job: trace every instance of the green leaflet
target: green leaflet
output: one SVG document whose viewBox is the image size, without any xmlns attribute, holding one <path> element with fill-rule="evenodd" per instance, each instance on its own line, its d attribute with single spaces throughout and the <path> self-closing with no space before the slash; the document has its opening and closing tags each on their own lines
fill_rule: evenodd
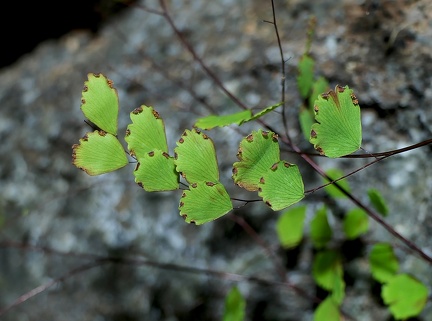
<svg viewBox="0 0 432 321">
<path fill-rule="evenodd" d="M 369 254 L 369 262 L 372 275 L 374 279 L 381 283 L 385 283 L 391 280 L 395 276 L 399 269 L 399 263 L 391 245 L 387 243 L 376 243 L 372 248 Z"/>
<path fill-rule="evenodd" d="M 151 107 L 143 105 L 130 112 L 130 116 L 132 123 L 127 126 L 125 140 L 128 144 L 128 149 L 131 155 L 138 159 L 151 151 L 158 150 L 168 153 L 168 148 L 166 138 L 164 123 L 159 114 Z"/>
<path fill-rule="evenodd" d="M 297 165 L 291 164 L 283 160 L 274 164 L 264 173 L 259 182 L 259 190 L 258 195 L 263 198 L 263 201 L 275 211 L 283 209 L 298 202 L 304 198 L 304 187 L 301 175 L 298 169 Z"/>
<path fill-rule="evenodd" d="M 331 158 L 335 158 L 347 155 L 356 151 L 360 148 L 362 139 L 360 108 L 356 97 L 351 89 L 347 86 L 343 87 L 338 85 L 334 88 L 336 89 L 320 95 L 315 102 L 314 109 L 316 123 L 312 125 L 309 140 L 320 154 Z"/>
<path fill-rule="evenodd" d="M 297 86 L 301 95 L 303 99 L 306 99 L 309 95 L 312 87 L 314 75 L 314 69 L 315 61 L 307 54 L 303 54 L 298 64 L 298 69 L 299 73 L 297 77 Z"/>
<path fill-rule="evenodd" d="M 254 191 L 258 190 L 259 181 L 263 175 L 271 166 L 279 161 L 280 155 L 279 146 L 276 133 L 260 130 L 254 131 L 249 135 L 243 139 L 240 143 L 237 155 L 239 161 L 233 164 L 233 173 L 232 178 L 237 185 L 250 191 Z"/>
<path fill-rule="evenodd" d="M 204 129 L 211 129 L 215 127 L 222 127 L 234 124 L 241 125 L 246 122 L 250 121 L 255 120 L 272 111 L 283 104 L 282 102 L 273 105 L 268 107 L 253 115 L 251 110 L 245 110 L 237 113 L 226 115 L 219 116 L 213 115 L 208 116 L 198 119 L 194 126 L 194 127 Z"/>
<path fill-rule="evenodd" d="M 313 321 L 342 321 L 342 319 L 341 315 L 339 311 L 338 305 L 331 296 L 328 296 L 325 300 L 320 303 L 314 312 L 314 317 Z"/>
<path fill-rule="evenodd" d="M 165 152 L 156 149 L 140 157 L 134 172 L 135 182 L 148 192 L 161 191 L 168 191 L 178 189 L 179 185 L 179 175 L 176 171 L 173 157 L 171 157 Z"/>
<path fill-rule="evenodd" d="M 225 299 L 224 312 L 223 317 L 223 321 L 243 321 L 245 317 L 246 302 L 238 288 L 235 286 L 233 286 L 228 294 Z"/>
<path fill-rule="evenodd" d="M 372 189 L 368 189 L 367 193 L 370 201 L 376 210 L 383 216 L 387 216 L 389 211 L 389 209 L 386 202 L 379 191 L 374 188 L 370 188 Z"/>
<path fill-rule="evenodd" d="M 425 285 L 415 278 L 407 274 L 399 274 L 389 280 L 382 288 L 381 296 L 385 304 L 389 306 L 389 309 L 396 320 L 402 320 L 419 315 L 423 309 L 428 299 L 428 289 Z"/>
<path fill-rule="evenodd" d="M 232 203 L 226 190 L 222 184 L 218 182 L 208 182 L 200 181 L 191 184 L 189 190 L 185 190 L 182 195 L 179 206 L 180 214 L 188 223 L 195 223 L 197 226 L 214 220 L 226 214 L 233 209 Z"/>
<path fill-rule="evenodd" d="M 102 74 L 88 73 L 88 80 L 84 84 L 81 101 L 81 109 L 83 113 L 88 119 L 91 122 L 97 126 L 102 130 L 115 136 L 117 135 L 117 128 L 119 108 L 119 104 L 117 91 L 113 86 L 113 82 Z"/>
<path fill-rule="evenodd" d="M 363 209 L 358 208 L 354 208 L 348 212 L 344 218 L 343 223 L 343 229 L 347 239 L 354 239 L 362 234 L 366 233 L 369 227 L 369 217 Z"/>
<path fill-rule="evenodd" d="M 219 181 L 219 172 L 216 154 L 213 142 L 207 135 L 196 129 L 190 130 L 186 129 L 180 138 L 177 142 L 177 146 L 174 150 L 175 154 L 175 162 L 177 170 L 190 184 L 200 181 L 206 181 L 215 182 Z"/>
<path fill-rule="evenodd" d="M 327 218 L 327 207 L 323 206 L 316 211 L 315 215 L 310 224 L 310 233 L 312 242 L 315 248 L 319 249 L 324 247 L 332 238 L 332 231 Z"/>
<path fill-rule="evenodd" d="M 206 116 L 197 120 L 194 126 L 198 128 L 205 129 L 211 129 L 215 127 L 222 127 L 230 125 L 235 124 L 239 125 L 247 119 L 251 118 L 252 114 L 251 110 L 245 110 L 240 112 L 232 114 L 219 116 L 215 115 Z"/>
<path fill-rule="evenodd" d="M 74 144 L 72 147 L 73 151 L 72 153 L 73 165 L 81 169 L 91 176 L 98 175 L 114 171 L 127 165 L 128 161 L 126 154 L 123 147 L 115 136 L 109 133 L 103 131 L 96 130 L 87 134 L 79 140 L 79 144 Z"/>
<path fill-rule="evenodd" d="M 322 288 L 332 293 L 333 300 L 339 304 L 343 301 L 344 291 L 345 284 L 343 278 L 343 271 L 342 267 L 341 260 L 339 253 L 333 250 L 326 250 L 317 253 L 313 261 L 312 271 L 315 282 Z"/>
<path fill-rule="evenodd" d="M 276 224 L 276 230 L 280 243 L 283 248 L 291 248 L 297 246 L 301 241 L 303 237 L 304 222 L 306 215 L 306 206 L 300 206 L 295 208 L 290 209 L 285 212 L 280 216 Z"/>
</svg>

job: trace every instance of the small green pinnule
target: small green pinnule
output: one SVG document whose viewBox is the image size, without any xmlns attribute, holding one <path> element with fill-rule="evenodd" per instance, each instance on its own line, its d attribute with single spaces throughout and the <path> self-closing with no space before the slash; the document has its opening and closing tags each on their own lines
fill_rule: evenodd
<svg viewBox="0 0 432 321">
<path fill-rule="evenodd" d="M 232 178 L 237 185 L 250 191 L 257 191 L 260 179 L 272 165 L 280 160 L 280 150 L 277 136 L 275 133 L 259 129 L 258 131 L 254 131 L 242 140 L 240 143 L 237 155 L 239 161 L 233 164 L 233 173 Z"/>
<path fill-rule="evenodd" d="M 356 151 L 360 148 L 362 139 L 362 134 L 360 108 L 358 101 L 352 90 L 347 86 L 344 87 L 337 85 L 335 89 L 323 94 L 319 95 L 314 105 L 315 119 L 317 123 L 312 125 L 309 140 L 320 154 L 331 158 L 335 158 L 347 155 Z"/>
<path fill-rule="evenodd" d="M 180 215 L 184 218 L 187 223 L 195 223 L 197 226 L 214 220 L 226 214 L 233 209 L 232 203 L 228 194 L 224 186 L 219 182 L 200 181 L 190 185 L 189 190 L 185 190 L 182 195 L 179 205 Z"/>
<path fill-rule="evenodd" d="M 299 245 L 303 238 L 304 227 L 304 223 L 306 216 L 306 205 L 302 206 L 297 206 L 289 209 L 280 215 L 276 223 L 276 230 L 280 244 L 285 249 L 293 248 Z"/>
<path fill-rule="evenodd" d="M 348 211 L 343 220 L 343 230 L 345 234 L 346 238 L 352 240 L 367 232 L 369 227 L 369 217 L 363 209 L 359 208 L 354 208 Z"/>
<path fill-rule="evenodd" d="M 196 121 L 194 127 L 202 129 L 211 129 L 215 127 L 222 127 L 234 124 L 239 125 L 239 126 L 247 122 L 255 120 L 274 110 L 284 103 L 280 102 L 279 103 L 269 106 L 254 114 L 252 114 L 252 111 L 248 109 L 232 114 L 218 116 L 216 115 L 212 115 L 201 118 Z"/>
<path fill-rule="evenodd" d="M 216 154 L 213 142 L 207 135 L 196 129 L 188 130 L 187 128 L 177 142 L 177 146 L 174 150 L 175 154 L 175 159 L 176 169 L 190 184 L 201 181 L 219 182 L 219 172 Z"/>
<path fill-rule="evenodd" d="M 109 79 L 102 74 L 90 73 L 88 75 L 88 80 L 84 82 L 84 87 L 82 92 L 81 105 L 81 109 L 86 118 L 102 130 L 115 136 L 117 135 L 118 121 L 119 105 L 118 94 L 116 88 L 114 88 L 112 80 Z"/>
<path fill-rule="evenodd" d="M 128 149 L 131 155 L 139 159 L 150 152 L 155 150 L 159 150 L 168 154 L 168 149 L 164 123 L 158 112 L 154 110 L 151 106 L 142 105 L 134 110 L 130 113 L 130 116 L 132 123 L 128 125 L 126 132 L 125 140 L 128 145 Z"/>
<path fill-rule="evenodd" d="M 259 181 L 259 186 L 258 195 L 263 198 L 263 201 L 275 211 L 281 210 L 298 202 L 304 198 L 304 186 L 301 174 L 298 169 L 297 165 L 291 164 L 283 160 L 272 165 L 263 175 Z"/>
<path fill-rule="evenodd" d="M 383 301 L 388 307 L 395 320 L 405 320 L 412 317 L 418 316 L 423 310 L 428 300 L 429 291 L 428 287 L 415 277 L 407 273 L 400 273 L 392 278 L 382 287 L 381 294 Z"/>
<path fill-rule="evenodd" d="M 245 110 L 233 114 L 223 115 L 220 116 L 216 115 L 212 115 L 200 118 L 196 122 L 194 126 L 201 129 L 208 130 L 217 127 L 222 127 L 234 124 L 240 125 L 243 121 L 252 117 L 252 113 L 251 110 Z"/>
<path fill-rule="evenodd" d="M 400 267 L 398 259 L 391 244 L 384 242 L 380 242 L 373 245 L 369 253 L 369 263 L 372 276 L 375 280 L 381 283 L 386 283 L 390 281 L 398 272 Z"/>
<path fill-rule="evenodd" d="M 154 150 L 140 157 L 139 161 L 134 171 L 135 182 L 148 192 L 177 190 L 179 186 L 179 175 L 175 169 L 174 158 L 169 156 L 166 152 L 159 150 Z"/>
<path fill-rule="evenodd" d="M 310 94 L 311 89 L 313 85 L 314 73 L 315 60 L 307 54 L 303 54 L 300 59 L 298 65 L 298 71 L 299 73 L 297 77 L 297 86 L 300 93 L 303 99 L 306 99 Z"/>
<path fill-rule="evenodd" d="M 79 144 L 74 144 L 72 147 L 73 151 L 72 153 L 73 165 L 84 171 L 89 175 L 94 176 L 114 171 L 128 165 L 128 159 L 122 145 L 114 135 L 102 131 L 96 130 L 87 134 L 79 140 Z"/>
</svg>

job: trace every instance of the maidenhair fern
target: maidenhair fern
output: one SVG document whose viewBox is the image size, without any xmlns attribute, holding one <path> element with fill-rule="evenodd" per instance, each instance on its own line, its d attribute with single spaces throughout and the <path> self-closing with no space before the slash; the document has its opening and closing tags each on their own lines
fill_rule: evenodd
<svg viewBox="0 0 432 321">
<path fill-rule="evenodd" d="M 89 73 L 83 89 L 81 110 L 93 129 L 72 146 L 73 165 L 91 175 L 100 175 L 123 168 L 129 163 L 136 163 L 133 172 L 136 183 L 147 192 L 173 191 L 180 190 L 178 211 L 187 223 L 203 224 L 211 222 L 225 215 L 233 210 L 232 200 L 225 186 L 221 183 L 215 146 L 207 131 L 215 127 L 238 126 L 257 119 L 282 106 L 283 102 L 272 105 L 254 114 L 250 109 L 226 115 L 211 115 L 197 119 L 191 129 L 185 129 L 177 141 L 174 151 L 169 151 L 163 118 L 154 107 L 143 105 L 130 112 L 131 121 L 124 133 L 124 139 L 127 144 L 126 152 L 118 138 L 118 124 L 119 102 L 117 92 L 111 80 L 104 75 Z M 310 221 L 307 220 L 308 206 L 291 207 L 307 196 L 299 166 L 281 158 L 279 135 L 270 130 L 256 129 L 240 140 L 237 152 L 237 160 L 232 166 L 233 183 L 251 193 L 257 193 L 261 200 L 274 211 L 283 211 L 276 222 L 276 231 L 281 247 L 290 249 L 297 246 L 308 236 L 315 250 L 312 266 L 312 276 L 317 285 L 328 292 L 328 296 L 316 307 L 314 321 L 341 320 L 343 312 L 339 309 L 345 297 L 344 264 L 341 252 L 331 246 L 335 229 L 329 222 L 330 211 L 325 204 L 315 210 Z M 298 119 L 304 138 L 323 156 L 336 159 L 361 150 L 362 132 L 359 101 L 350 86 L 336 86 L 334 90 L 329 90 L 328 82 L 322 77 L 315 78 L 314 73 L 315 60 L 306 51 L 299 61 L 297 83 L 300 96 L 303 100 L 299 110 Z M 391 245 L 386 243 L 378 243 L 370 247 L 369 262 L 372 277 L 382 285 L 382 299 L 395 319 L 399 320 L 420 314 L 427 300 L 429 290 L 419 280 L 407 274 L 398 274 L 399 263 Z M 342 231 L 348 241 L 367 235 L 370 218 L 363 208 L 354 207 L 345 213 L 342 219 Z M 342 171 L 337 168 L 332 168 L 323 173 L 323 186 L 329 197 L 335 200 L 348 197 L 350 187 Z M 226 298 L 223 320 L 244 320 L 245 302 L 237 288 L 233 287 Z M 370 203 L 383 216 L 389 215 L 389 209 L 384 199 L 377 189 L 371 188 L 367 191 Z M 309 228 L 309 234 L 305 233 L 306 223 Z"/>
</svg>

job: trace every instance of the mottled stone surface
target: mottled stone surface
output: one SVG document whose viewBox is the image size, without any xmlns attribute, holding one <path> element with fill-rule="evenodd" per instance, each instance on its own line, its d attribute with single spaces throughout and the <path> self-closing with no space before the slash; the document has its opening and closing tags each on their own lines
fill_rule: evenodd
<svg viewBox="0 0 432 321">
<path fill-rule="evenodd" d="M 178 214 L 177 206 L 181 192 L 146 193 L 134 183 L 132 164 L 116 172 L 91 178 L 71 164 L 71 148 L 89 129 L 79 108 L 83 83 L 88 72 L 102 72 L 112 79 L 119 92 L 121 109 L 119 116 L 120 140 L 129 121 L 129 112 L 142 104 L 154 106 L 165 122 L 170 152 L 185 128 L 191 128 L 196 118 L 210 114 L 209 105 L 216 114 L 239 110 L 204 73 L 180 43 L 163 17 L 136 6 L 116 17 L 95 37 L 78 31 L 41 45 L 14 65 L 0 71 L 0 213 L 3 220 L 0 237 L 0 307 L 6 306 L 28 291 L 66 275 L 66 279 L 7 312 L 1 320 L 221 320 L 224 296 L 234 282 L 220 276 L 142 265 L 137 261 L 126 264 L 106 264 L 78 273 L 72 271 L 95 261 L 95 257 L 86 255 L 117 256 L 241 274 L 279 281 L 274 264 L 260 244 L 227 216 L 202 226 L 187 225 Z M 310 50 L 316 61 L 316 73 L 327 78 L 332 86 L 346 84 L 354 89 L 362 108 L 363 126 L 363 148 L 370 153 L 390 150 L 418 143 L 431 137 L 432 57 L 432 6 L 426 1 L 347 1 L 293 1 L 276 4 L 278 23 L 286 62 L 287 113 L 290 135 L 300 148 L 313 151 L 299 131 L 296 117 L 300 103 L 296 85 L 296 65 L 305 47 L 305 35 L 309 17 L 316 14 L 317 30 Z M 280 101 L 280 58 L 273 26 L 263 21 L 272 19 L 270 2 L 266 1 L 173 1 L 169 6 L 174 21 L 209 67 L 233 94 L 250 107 L 262 108 Z M 432 256 L 431 190 L 432 186 L 431 149 L 426 146 L 388 158 L 349 177 L 352 193 L 368 205 L 367 190 L 372 187 L 380 189 L 391 211 L 385 221 Z M 251 203 L 232 212 L 248 221 L 287 267 L 287 279 L 310 295 L 316 292 L 311 275 L 311 244 L 306 240 L 297 253 L 285 253 L 279 249 L 274 225 L 279 215 L 260 203 Z M 258 285 L 252 282 L 240 282 L 238 286 L 247 299 L 249 320 L 312 320 L 314 304 L 291 289 Z M 367 260 L 363 257 L 346 263 L 346 274 L 356 279 L 347 286 L 343 309 L 357 320 L 385 320 L 389 314 L 373 295 Z M 240 129 L 218 128 L 207 133 L 215 142 L 223 182 L 233 197 L 255 199 L 257 194 L 244 192 L 232 184 L 231 171 L 240 138 L 260 125 L 250 123 Z M 403 250 L 401 243 L 372 220 L 368 234 L 364 236 L 366 254 L 372 242 L 388 241 L 395 245 L 401 261 L 401 271 L 412 273 L 430 287 L 432 281 L 429 264 Z M 308 206 L 307 222 L 324 202 L 337 214 L 355 207 L 351 201 L 341 200 L 336 207 L 321 189 L 306 197 L 300 204 Z M 348 173 L 372 160 L 315 158 L 324 169 L 339 167 Z M 308 191 L 321 184 L 320 177 L 291 153 L 283 153 L 282 157 L 299 165 Z M 282 133 L 283 127 L 278 112 L 265 116 L 264 120 Z M 338 237 L 342 237 L 340 221 L 335 216 L 331 221 Z M 430 303 L 420 318 L 425 321 L 432 319 Z M 157 1 L 146 1 L 142 5 L 160 11 Z"/>
</svg>

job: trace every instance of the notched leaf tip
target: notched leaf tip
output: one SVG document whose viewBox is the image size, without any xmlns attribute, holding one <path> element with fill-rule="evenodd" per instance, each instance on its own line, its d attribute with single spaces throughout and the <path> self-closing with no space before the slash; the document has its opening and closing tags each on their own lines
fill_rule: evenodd
<svg viewBox="0 0 432 321">
<path fill-rule="evenodd" d="M 359 104 L 358 100 L 354 93 L 350 93 L 352 94 L 350 95 L 353 103 L 354 105 L 358 106 Z"/>
<path fill-rule="evenodd" d="M 285 161 L 283 162 L 284 166 L 284 167 L 288 168 L 292 166 L 294 164 L 289 163 Z"/>
<path fill-rule="evenodd" d="M 316 138 L 317 136 L 316 132 L 314 132 L 316 131 L 312 129 L 310 133 L 311 138 Z"/>
<path fill-rule="evenodd" d="M 112 89 L 114 88 L 114 82 L 110 79 L 107 78 L 107 82 L 108 86 Z"/>
<path fill-rule="evenodd" d="M 336 85 L 336 87 L 335 88 L 337 92 L 342 93 L 345 91 L 345 87 L 339 86 L 341 85 Z"/>
<path fill-rule="evenodd" d="M 88 142 L 88 133 L 86 133 L 81 139 L 81 140 L 86 142 L 87 140 Z"/>
<path fill-rule="evenodd" d="M 141 106 L 136 108 L 131 112 L 135 115 L 136 115 L 140 114 L 143 110 L 143 109 Z"/>
<path fill-rule="evenodd" d="M 157 111 L 153 109 L 152 113 L 153 115 L 156 119 L 160 119 L 160 115 Z"/>
<path fill-rule="evenodd" d="M 238 174 L 238 170 L 237 167 L 233 167 L 232 170 L 233 177 L 234 176 Z"/>
<path fill-rule="evenodd" d="M 79 146 L 78 144 L 74 144 L 73 146 L 72 144 L 72 165 L 73 163 L 76 167 L 75 161 L 76 163 L 76 150 Z"/>
<path fill-rule="evenodd" d="M 99 130 L 98 132 L 99 136 L 103 136 L 102 137 L 106 136 L 107 132 L 103 131 L 104 130 Z"/>
<path fill-rule="evenodd" d="M 242 161 L 243 160 L 242 155 L 242 150 L 243 149 L 239 148 L 237 154 L 236 155 L 238 159 L 238 160 Z"/>
</svg>

